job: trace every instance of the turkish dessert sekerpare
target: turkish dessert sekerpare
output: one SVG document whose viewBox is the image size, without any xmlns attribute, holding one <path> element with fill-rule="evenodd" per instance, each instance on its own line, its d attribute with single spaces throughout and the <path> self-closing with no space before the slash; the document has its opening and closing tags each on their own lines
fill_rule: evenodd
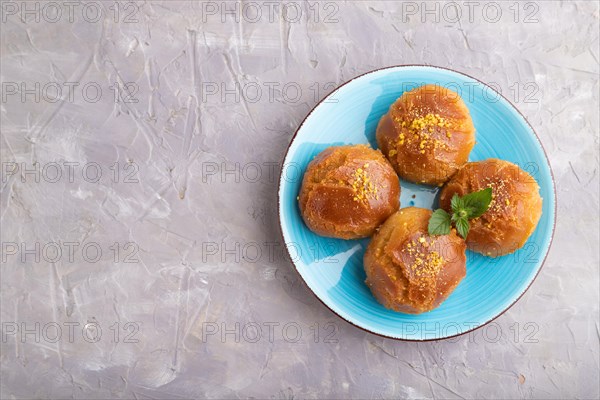
<svg viewBox="0 0 600 400">
<path fill-rule="evenodd" d="M 466 272 L 465 241 L 457 235 L 454 229 L 447 235 L 437 235 L 433 236 L 428 234 L 428 222 L 432 212 L 426 209 L 411 207 L 402 209 L 391 216 L 373 237 L 364 256 L 364 265 L 367 277 L 366 283 L 377 300 L 387 308 L 401 312 L 414 314 L 429 311 L 440 305 L 451 293 L 465 276 Z"/>
<path fill-rule="evenodd" d="M 478 191 L 490 187 L 492 191 L 492 200 L 486 212 L 481 216 L 470 221 L 470 228 L 466 241 L 469 249 L 485 255 L 495 257 L 511 253 L 522 247 L 535 229 L 542 214 L 542 199 L 539 193 L 539 186 L 533 177 L 518 166 L 507 161 L 495 159 L 468 163 L 456 173 L 440 192 L 440 206 L 448 212 L 451 208 L 451 200 L 454 194 L 462 195 Z"/>
<path fill-rule="evenodd" d="M 445 301 L 466 275 L 466 248 L 494 257 L 511 253 L 523 246 L 535 229 L 542 214 L 542 201 L 537 183 L 532 176 L 510 162 L 494 159 L 468 163 L 468 157 L 475 144 L 475 128 L 468 109 L 458 94 L 438 85 L 425 85 L 405 93 L 392 104 L 377 126 L 376 138 L 380 151 L 364 145 L 329 147 L 314 158 L 306 170 L 298 198 L 300 211 L 307 226 L 318 235 L 352 240 L 373 235 L 364 256 L 365 282 L 378 302 L 394 311 L 415 314 L 431 311 Z M 400 193 L 398 175 L 403 179 L 421 184 L 444 186 L 440 193 L 440 210 L 434 211 L 412 207 L 398 210 Z"/>
<path fill-rule="evenodd" d="M 468 161 L 469 154 L 475 143 L 475 129 L 468 108 L 457 93 L 438 85 L 425 85 L 405 93 L 392 104 L 387 114 L 382 117 L 378 125 L 376 133 L 377 142 L 380 149 L 388 159 L 401 178 L 417 183 L 440 186 Z"/>
<path fill-rule="evenodd" d="M 329 147 L 316 156 L 310 163 L 305 173 L 298 198 L 301 214 L 307 226 L 316 233 L 323 236 L 346 239 L 368 237 L 393 213 L 399 209 L 400 184 L 396 173 L 381 152 L 364 145 Z"/>
</svg>

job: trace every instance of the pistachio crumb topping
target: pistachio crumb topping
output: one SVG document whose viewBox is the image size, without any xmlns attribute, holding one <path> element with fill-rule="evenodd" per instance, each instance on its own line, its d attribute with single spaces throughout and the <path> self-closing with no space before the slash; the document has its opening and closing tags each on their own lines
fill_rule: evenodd
<svg viewBox="0 0 600 400">
<path fill-rule="evenodd" d="M 495 219 L 495 215 L 496 216 L 504 211 L 511 203 L 509 197 L 509 191 L 505 180 L 501 179 L 493 182 L 490 178 L 487 178 L 485 183 L 486 187 L 492 188 L 492 199 L 489 206 L 489 211 L 488 215 Z"/>
<path fill-rule="evenodd" d="M 437 113 L 428 113 L 421 116 L 408 116 L 408 120 L 398 117 L 395 118 L 395 122 L 403 128 L 398 137 L 396 143 L 397 147 L 402 145 L 416 143 L 420 153 L 423 154 L 428 150 L 440 148 L 444 149 L 448 149 L 448 144 L 444 141 L 431 136 L 438 131 L 445 135 L 448 139 L 452 137 L 452 133 L 447 130 L 453 126 L 450 120 L 441 116 Z M 395 150 L 391 150 L 389 155 L 392 156 L 395 154 Z M 416 110 L 413 114 L 418 114 L 421 110 Z M 409 135 L 405 135 L 404 131 L 408 131 Z"/>
<path fill-rule="evenodd" d="M 350 182 L 354 195 L 353 200 L 357 202 L 365 202 L 371 199 L 375 199 L 379 200 L 379 195 L 377 186 L 372 182 L 368 172 L 369 164 L 365 163 L 362 168 L 357 168 Z"/>
<path fill-rule="evenodd" d="M 443 256 L 431 248 L 434 244 L 434 239 L 428 236 L 422 235 L 416 240 L 409 241 L 403 251 L 406 252 L 413 257 L 414 261 L 411 265 L 408 266 L 417 278 L 419 284 L 423 286 L 433 284 L 437 278 L 438 274 L 446 262 Z"/>
</svg>

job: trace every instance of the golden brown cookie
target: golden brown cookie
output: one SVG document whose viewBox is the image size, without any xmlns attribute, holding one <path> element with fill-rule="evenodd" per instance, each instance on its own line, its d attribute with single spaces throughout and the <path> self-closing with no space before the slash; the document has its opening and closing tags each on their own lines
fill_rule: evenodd
<svg viewBox="0 0 600 400">
<path fill-rule="evenodd" d="M 429 235 L 427 227 L 432 211 L 420 208 L 411 207 L 402 209 L 390 217 L 373 237 L 364 256 L 364 265 L 367 277 L 366 283 L 377 300 L 387 308 L 400 312 L 416 314 L 432 310 L 441 304 L 456 287 L 466 274 L 466 245 L 463 239 L 457 235 L 454 229 L 447 235 Z"/>
<path fill-rule="evenodd" d="M 451 207 L 451 199 L 456 192 L 460 196 L 490 187 L 492 188 L 492 201 L 487 211 L 481 217 L 470 220 L 470 230 L 466 239 L 468 248 L 482 254 L 495 257 L 511 253 L 522 247 L 535 229 L 542 214 L 542 199 L 539 193 L 539 186 L 533 177 L 518 166 L 507 161 L 496 159 L 468 163 L 454 175 L 441 191 L 440 198 L 440 207 L 448 211 Z"/>
<path fill-rule="evenodd" d="M 401 178 L 417 183 L 440 186 L 468 161 L 469 154 L 475 143 L 475 129 L 468 108 L 457 93 L 438 85 L 426 85 L 405 93 L 393 103 L 388 112 L 383 116 L 378 125 L 376 135 L 379 148 L 389 160 Z"/>
<path fill-rule="evenodd" d="M 306 225 L 317 234 L 325 236 L 346 239 L 362 238 L 372 235 L 376 228 L 399 208 L 400 187 L 398 177 L 381 152 L 365 145 L 333 146 L 322 152 L 309 164 L 304 176 L 298 200 L 301 213 Z"/>
</svg>

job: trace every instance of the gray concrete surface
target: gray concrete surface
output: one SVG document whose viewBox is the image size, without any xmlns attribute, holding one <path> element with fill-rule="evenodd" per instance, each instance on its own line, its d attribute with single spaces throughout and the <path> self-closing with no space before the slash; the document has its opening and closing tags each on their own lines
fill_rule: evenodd
<svg viewBox="0 0 600 400">
<path fill-rule="evenodd" d="M 8 398 L 370 398 L 599 398 L 599 223 L 598 138 L 599 8 L 595 1 L 471 2 L 325 2 L 312 3 L 150 1 L 142 2 L 4 2 L 1 27 L 2 264 L 1 269 L 1 398 Z M 349 325 L 327 310 L 303 285 L 282 250 L 277 225 L 276 205 L 277 171 L 292 134 L 309 110 L 337 84 L 374 68 L 407 63 L 430 64 L 453 68 L 494 84 L 518 107 L 536 129 L 551 161 L 557 188 L 558 214 L 554 243 L 541 274 L 523 298 L 493 325 L 456 339 L 426 343 L 409 343 L 383 339 Z"/>
</svg>

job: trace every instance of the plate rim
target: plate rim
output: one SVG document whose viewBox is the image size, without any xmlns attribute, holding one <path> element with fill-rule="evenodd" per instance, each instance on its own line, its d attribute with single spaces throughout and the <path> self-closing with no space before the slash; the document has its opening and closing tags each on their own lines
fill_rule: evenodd
<svg viewBox="0 0 600 400">
<path fill-rule="evenodd" d="M 280 236 L 289 259 L 303 283 L 316 298 L 330 311 L 340 319 L 366 332 L 385 338 L 406 342 L 430 342 L 450 339 L 464 335 L 484 327 L 503 315 L 516 304 L 535 282 L 545 264 L 553 242 L 556 227 L 557 205 L 557 199 L 555 178 L 548 155 L 539 136 L 529 121 L 513 103 L 502 94 L 484 82 L 466 73 L 445 67 L 423 64 L 400 64 L 371 70 L 356 76 L 335 87 L 333 91 L 314 105 L 299 125 L 292 136 L 286 148 L 280 172 L 277 194 L 278 225 Z M 408 67 L 419 67 L 429 69 L 438 69 L 459 74 L 478 82 L 499 95 L 521 116 L 530 129 L 541 148 L 550 173 L 554 206 L 552 210 L 553 222 L 548 245 L 543 259 L 532 280 L 522 292 L 504 309 L 494 317 L 475 327 L 460 333 L 442 337 L 425 339 L 421 338 L 404 338 L 392 336 L 370 330 L 346 319 L 323 301 L 308 284 L 298 269 L 286 243 L 282 223 L 282 195 L 283 169 L 291 147 L 305 123 L 315 110 L 326 100 L 344 86 L 362 77 L 382 70 L 407 68 Z"/>
</svg>

